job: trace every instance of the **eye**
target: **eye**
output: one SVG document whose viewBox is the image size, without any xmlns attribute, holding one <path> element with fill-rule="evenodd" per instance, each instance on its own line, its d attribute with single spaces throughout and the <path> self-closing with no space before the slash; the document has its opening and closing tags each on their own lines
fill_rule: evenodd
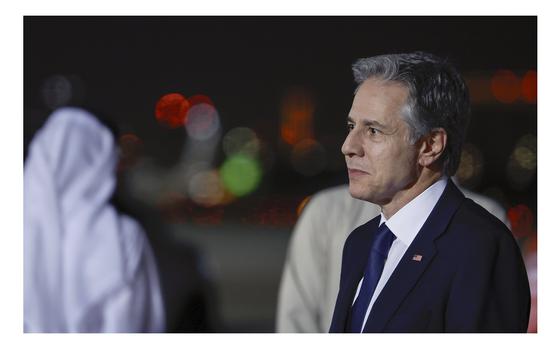
<svg viewBox="0 0 560 349">
<path fill-rule="evenodd" d="M 372 135 L 374 135 L 380 132 L 378 129 L 371 127 L 368 130 L 368 132 Z"/>
<path fill-rule="evenodd" d="M 353 130 L 354 128 L 354 124 L 350 123 L 348 123 L 347 126 L 347 131 L 349 132 Z"/>
</svg>

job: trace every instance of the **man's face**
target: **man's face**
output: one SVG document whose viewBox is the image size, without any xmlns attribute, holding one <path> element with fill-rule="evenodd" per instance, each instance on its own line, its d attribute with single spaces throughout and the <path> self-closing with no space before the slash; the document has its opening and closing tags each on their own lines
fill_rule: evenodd
<svg viewBox="0 0 560 349">
<path fill-rule="evenodd" d="M 398 195 L 410 187 L 415 181 L 419 174 L 418 159 L 419 149 L 417 145 L 411 145 L 407 137 L 410 129 L 400 115 L 408 95 L 408 89 L 402 85 L 394 82 L 386 82 L 370 78 L 362 83 L 355 96 L 348 118 L 348 134 L 342 148 L 346 160 L 350 183 L 350 193 L 353 197 L 382 205 L 388 204 Z"/>
</svg>

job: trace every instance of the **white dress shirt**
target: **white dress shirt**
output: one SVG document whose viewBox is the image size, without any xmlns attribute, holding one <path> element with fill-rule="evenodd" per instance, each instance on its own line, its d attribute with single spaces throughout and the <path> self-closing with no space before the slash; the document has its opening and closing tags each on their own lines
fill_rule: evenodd
<svg viewBox="0 0 560 349">
<path fill-rule="evenodd" d="M 426 221 L 442 194 L 446 186 L 448 178 L 444 176 L 403 207 L 387 220 L 381 212 L 380 226 L 384 222 L 396 237 L 390 249 L 381 275 L 366 312 L 362 325 L 361 332 L 363 330 L 371 311 L 373 305 L 398 264 L 408 248 Z M 354 303 L 359 293 L 363 280 L 363 276 L 355 292 Z"/>
</svg>

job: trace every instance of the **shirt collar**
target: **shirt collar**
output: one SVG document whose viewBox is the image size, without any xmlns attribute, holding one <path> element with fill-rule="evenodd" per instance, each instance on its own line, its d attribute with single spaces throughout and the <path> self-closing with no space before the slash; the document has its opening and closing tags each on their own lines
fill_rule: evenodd
<svg viewBox="0 0 560 349">
<path fill-rule="evenodd" d="M 380 226 L 384 222 L 397 238 L 409 247 L 432 211 L 443 192 L 447 183 L 448 177 L 444 176 L 433 184 L 394 214 L 388 221 L 381 212 Z"/>
</svg>

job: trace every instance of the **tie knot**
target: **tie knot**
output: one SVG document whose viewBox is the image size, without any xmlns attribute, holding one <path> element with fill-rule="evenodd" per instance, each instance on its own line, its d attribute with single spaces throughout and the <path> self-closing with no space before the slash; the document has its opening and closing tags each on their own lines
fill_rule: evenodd
<svg viewBox="0 0 560 349">
<path fill-rule="evenodd" d="M 384 222 L 379 228 L 375 237 L 373 241 L 373 249 L 379 253 L 384 256 L 385 260 L 387 258 L 389 250 L 391 246 L 393 241 L 396 237 L 386 225 Z"/>
</svg>

